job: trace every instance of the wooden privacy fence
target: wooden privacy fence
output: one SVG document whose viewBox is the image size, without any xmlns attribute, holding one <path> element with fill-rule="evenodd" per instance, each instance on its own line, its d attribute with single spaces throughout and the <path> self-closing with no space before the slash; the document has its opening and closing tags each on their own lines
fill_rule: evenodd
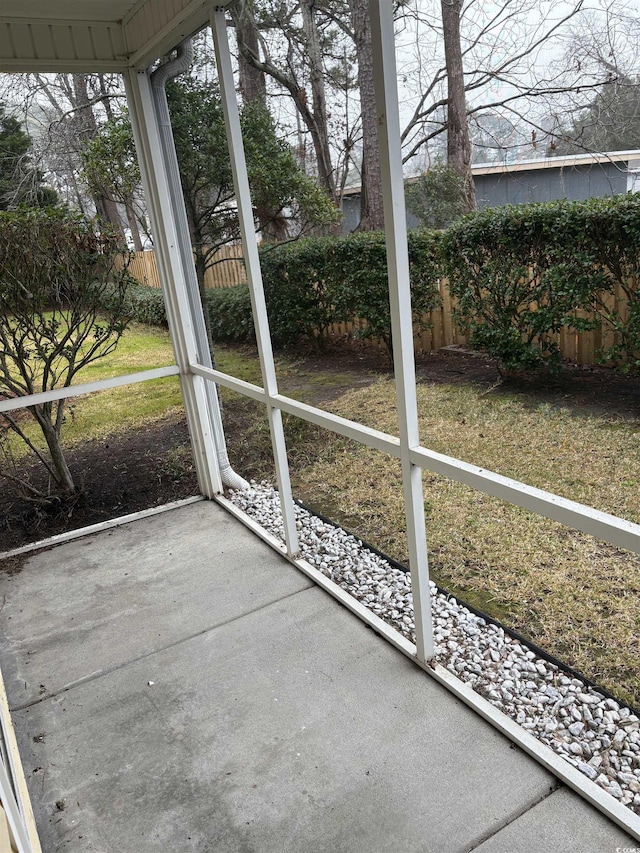
<svg viewBox="0 0 640 853">
<path fill-rule="evenodd" d="M 440 284 L 441 305 L 425 317 L 427 328 L 416 330 L 414 342 L 416 352 L 425 353 L 436 351 L 445 346 L 466 346 L 467 339 L 457 326 L 454 319 L 455 301 L 450 295 L 446 279 L 441 279 Z M 566 327 L 555 337 L 563 358 L 577 364 L 595 364 L 599 350 L 612 346 L 615 342 L 614 333 L 607 329 L 579 332 Z M 221 261 L 206 271 L 205 284 L 207 288 L 222 288 L 247 283 L 241 246 L 227 246 L 219 249 L 215 259 Z M 129 269 L 134 278 L 142 284 L 154 287 L 160 286 L 154 251 L 134 253 Z M 627 312 L 627 300 L 622 288 L 618 285 L 612 294 L 608 294 L 604 300 L 606 307 L 617 310 L 624 319 Z M 364 322 L 332 324 L 330 334 L 340 337 L 353 335 L 364 326 Z"/>
<path fill-rule="evenodd" d="M 242 255 L 242 247 L 233 245 L 220 248 L 214 256 L 215 263 L 205 272 L 205 287 L 211 289 L 228 287 L 247 282 Z M 139 283 L 153 287 L 160 287 L 160 283 L 154 251 L 135 252 L 129 266 L 129 272 Z"/>
<path fill-rule="evenodd" d="M 467 346 L 468 339 L 455 322 L 455 310 L 457 301 L 450 296 L 447 279 L 440 279 L 439 286 L 441 305 L 424 317 L 426 328 L 415 329 L 414 346 L 416 353 L 427 353 L 436 351 L 445 346 Z M 600 330 L 579 332 L 569 327 L 565 327 L 557 334 L 548 337 L 558 345 L 562 358 L 578 365 L 592 365 L 598 362 L 599 353 L 619 343 L 619 337 L 604 321 Z M 629 312 L 626 294 L 620 285 L 615 285 L 613 292 L 604 294 L 602 301 L 607 310 L 617 312 L 624 323 L 628 318 Z M 366 326 L 362 320 L 354 322 L 334 324 L 330 328 L 330 333 L 341 337 L 353 335 Z M 574 315 L 583 319 L 593 319 L 595 316 L 583 311 Z"/>
<path fill-rule="evenodd" d="M 442 347 L 455 345 L 464 346 L 467 342 L 467 338 L 456 325 L 453 318 L 454 302 L 450 296 L 446 280 L 442 279 L 439 285 L 441 304 L 424 317 L 425 328 L 415 330 L 414 341 L 414 348 L 417 353 L 426 353 L 436 351 Z M 366 327 L 366 321 L 356 321 L 354 322 L 344 322 L 332 324 L 329 328 L 329 334 L 338 337 L 344 337 L 355 336 L 358 332 Z"/>
</svg>

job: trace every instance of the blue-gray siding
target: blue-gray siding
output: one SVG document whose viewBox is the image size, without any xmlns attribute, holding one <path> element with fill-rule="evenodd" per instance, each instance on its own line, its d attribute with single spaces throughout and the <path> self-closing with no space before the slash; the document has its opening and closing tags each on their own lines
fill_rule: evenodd
<svg viewBox="0 0 640 853">
<path fill-rule="evenodd" d="M 582 200 L 592 197 L 610 196 L 627 192 L 628 184 L 627 161 L 535 169 L 475 175 L 477 203 L 479 208 L 535 202 L 543 202 L 565 198 L 569 200 Z M 355 230 L 360 220 L 360 194 L 353 193 L 343 199 L 343 212 L 342 233 L 349 233 Z M 419 221 L 410 213 L 407 218 L 408 227 L 418 227 Z"/>
<path fill-rule="evenodd" d="M 623 193 L 627 192 L 627 162 L 597 164 L 558 168 L 533 169 L 495 174 L 476 175 L 475 180 L 478 207 L 496 206 L 534 202 L 543 202 L 564 198 L 574 201 Z"/>
</svg>

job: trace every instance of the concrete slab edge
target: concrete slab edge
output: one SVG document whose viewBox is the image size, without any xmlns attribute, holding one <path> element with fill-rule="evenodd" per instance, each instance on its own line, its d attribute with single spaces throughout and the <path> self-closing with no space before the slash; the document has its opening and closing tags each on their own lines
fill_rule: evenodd
<svg viewBox="0 0 640 853">
<path fill-rule="evenodd" d="M 7 759 L 7 770 L 14 792 L 19 811 L 23 819 L 30 846 L 29 853 L 42 853 L 42 851 L 30 798 L 11 717 L 3 679 L 0 672 L 0 723 L 4 748 Z"/>
<path fill-rule="evenodd" d="M 0 553 L 0 561 L 17 556 L 53 546 L 109 529 L 121 526 L 125 524 L 205 500 L 205 496 L 199 495 L 168 503 L 160 506 L 139 511 L 102 522 L 73 530 L 34 542 L 21 547 Z"/>
<path fill-rule="evenodd" d="M 226 509 L 255 534 L 331 595 L 444 687 L 589 803 L 640 842 L 640 817 L 618 801 L 515 722 L 442 666 L 437 664 L 433 667 L 416 659 L 416 647 L 394 629 L 305 560 L 289 556 L 284 545 L 256 522 L 224 497 L 218 495 L 213 499 Z"/>
</svg>

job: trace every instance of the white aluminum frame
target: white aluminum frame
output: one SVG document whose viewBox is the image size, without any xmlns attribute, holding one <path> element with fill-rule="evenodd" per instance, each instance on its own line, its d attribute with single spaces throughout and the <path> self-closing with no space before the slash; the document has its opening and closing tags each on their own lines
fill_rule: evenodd
<svg viewBox="0 0 640 853">
<path fill-rule="evenodd" d="M 215 52 L 222 103 L 243 247 L 243 254 L 250 294 L 269 425 L 287 549 L 289 556 L 297 556 L 299 549 L 281 409 L 275 402 L 278 390 L 266 304 L 256 239 L 254 221 L 241 128 L 228 40 L 224 6 L 214 6 L 210 20 Z"/>
<path fill-rule="evenodd" d="M 471 487 L 477 490 L 599 538 L 624 549 L 640 553 L 640 525 L 554 494 L 452 457 L 420 446 L 410 449 L 409 455 L 414 465 Z M 402 450 L 399 438 L 282 395 L 270 397 L 271 404 L 308 422 L 400 459 Z M 266 403 L 267 397 L 264 389 L 216 370 L 209 369 L 194 363 L 191 367 L 192 372 L 259 402 Z"/>
<path fill-rule="evenodd" d="M 0 413 L 63 399 L 71 398 L 99 391 L 176 375 L 181 372 L 177 364 L 165 367 L 156 368 L 87 383 L 72 385 L 47 391 L 4 400 L 0 400 Z"/>
<path fill-rule="evenodd" d="M 422 467 L 624 548 L 640 553 L 640 525 L 636 524 L 423 447 L 419 443 L 408 267 L 408 258 L 399 133 L 392 9 L 389 0 L 369 0 L 379 127 L 394 354 L 400 437 L 395 437 L 281 395 L 277 390 L 261 276 L 252 224 L 252 215 L 227 41 L 223 7 L 216 7 L 211 19 L 239 209 L 243 225 L 243 238 L 264 389 L 191 361 L 191 372 L 266 405 L 273 437 L 282 411 L 401 459 L 414 601 L 415 646 L 304 560 L 292 553 L 290 540 L 284 545 L 220 494 L 214 499 L 264 540 L 443 685 L 621 827 L 640 840 L 640 818 L 601 789 L 452 674 L 434 662 L 421 472 Z M 288 471 L 274 439 L 274 450 L 285 528 L 293 510 Z"/>
<path fill-rule="evenodd" d="M 209 409 L 213 395 L 207 395 L 203 378 L 191 374 L 189 365 L 197 360 L 198 347 L 181 257 L 177 217 L 180 213 L 171 205 L 170 177 L 163 154 L 156 104 L 153 95 L 149 72 L 130 69 L 124 77 L 131 123 L 156 246 L 156 260 L 165 301 L 167 317 L 177 363 L 180 368 L 181 383 L 186 415 L 194 453 L 194 461 L 201 491 L 207 498 L 222 492 L 222 483 L 214 437 L 214 427 Z"/>
<path fill-rule="evenodd" d="M 409 558 L 413 594 L 417 657 L 421 664 L 434 659 L 434 649 L 421 467 L 414 462 L 410 451 L 420 446 L 419 436 L 407 232 L 397 90 L 394 26 L 391 4 L 369 0 L 371 26 L 375 95 L 378 118 L 378 143 L 382 184 L 395 376 L 403 486 Z"/>
<path fill-rule="evenodd" d="M 0 673 L 0 728 L 3 747 L 0 751 L 0 801 L 4 809 L 11 832 L 19 853 L 42 853 L 41 847 L 14 731 L 3 680 Z"/>
</svg>

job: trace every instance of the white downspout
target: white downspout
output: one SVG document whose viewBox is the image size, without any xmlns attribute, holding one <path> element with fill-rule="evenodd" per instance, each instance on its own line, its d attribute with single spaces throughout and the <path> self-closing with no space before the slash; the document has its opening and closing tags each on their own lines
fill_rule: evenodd
<svg viewBox="0 0 640 853">
<path fill-rule="evenodd" d="M 155 104 L 162 152 L 167 174 L 172 207 L 174 211 L 179 250 L 193 323 L 199 362 L 206 367 L 213 367 L 200 296 L 192 254 L 191 242 L 182 192 L 180 177 L 165 88 L 167 82 L 188 70 L 193 58 L 193 48 L 190 38 L 177 47 L 177 55 L 175 59 L 161 65 L 149 76 Z M 216 387 L 214 383 L 206 382 L 207 407 L 209 412 L 221 478 L 224 485 L 231 488 L 244 490 L 249 488 L 248 482 L 233 470 L 229 460 Z"/>
</svg>

